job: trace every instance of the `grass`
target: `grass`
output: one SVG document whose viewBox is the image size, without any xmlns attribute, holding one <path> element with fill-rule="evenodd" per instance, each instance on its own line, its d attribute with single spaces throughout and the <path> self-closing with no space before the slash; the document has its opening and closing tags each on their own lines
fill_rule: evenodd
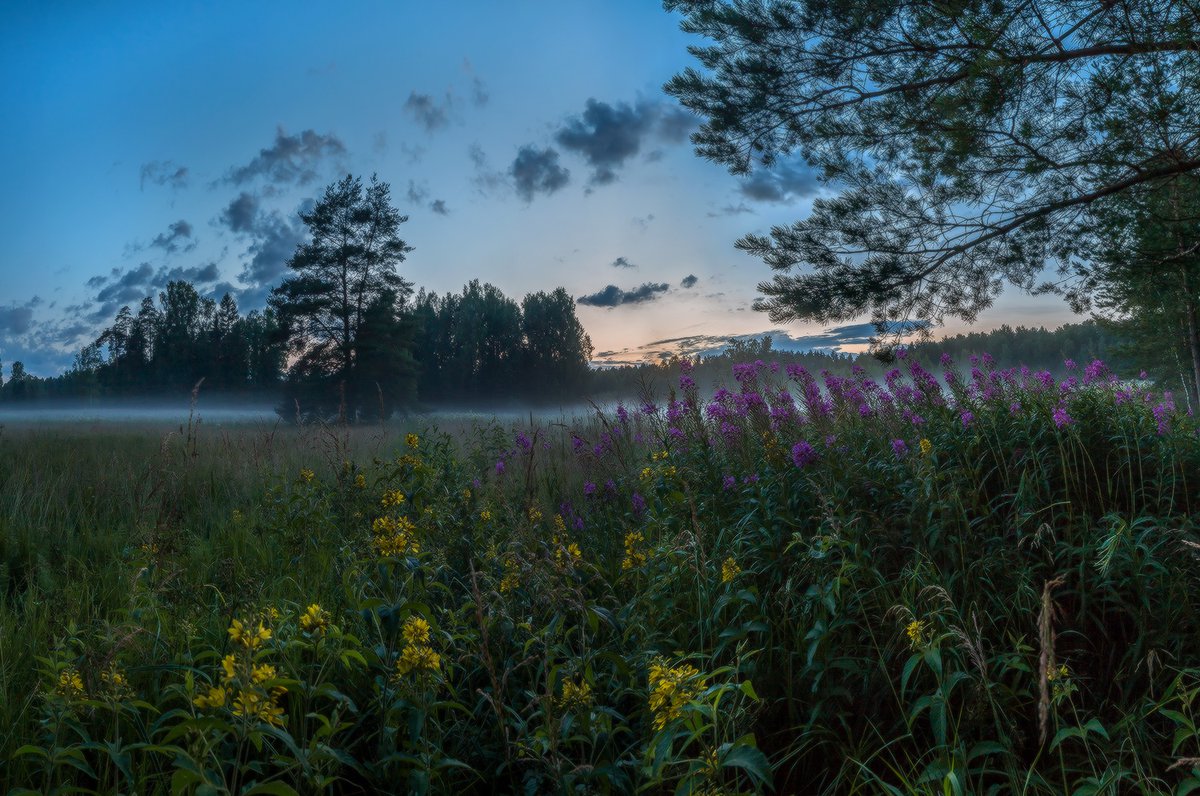
<svg viewBox="0 0 1200 796">
<path fill-rule="evenodd" d="M 1195 424 L 1164 397 L 1112 380 L 1098 365 L 1063 382 L 981 366 L 942 385 L 911 360 L 882 383 L 739 366 L 732 389 L 701 402 L 686 374 L 666 402 L 560 423 L 450 423 L 447 428 L 277 429 L 188 427 L 164 437 L 139 428 L 17 428 L 0 433 L 0 751 L 0 784 L 19 792 L 278 793 L 427 792 L 1190 793 L 1200 787 L 1200 743 L 1193 706 L 1200 687 L 1197 556 L 1200 468 Z"/>
</svg>

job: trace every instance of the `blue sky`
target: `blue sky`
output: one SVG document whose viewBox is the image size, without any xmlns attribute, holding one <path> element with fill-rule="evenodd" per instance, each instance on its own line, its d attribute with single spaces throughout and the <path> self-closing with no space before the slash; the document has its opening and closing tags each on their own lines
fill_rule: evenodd
<svg viewBox="0 0 1200 796">
<path fill-rule="evenodd" d="M 0 13 L 0 104 L 10 122 L 0 127 L 7 190 L 0 194 L 0 360 L 21 359 L 38 376 L 58 373 L 125 303 L 135 305 L 177 276 L 197 280 L 203 292 L 233 291 L 244 311 L 261 305 L 303 230 L 294 214 L 340 175 L 374 173 L 392 185 L 394 203 L 411 217 L 402 232 L 414 249 L 401 271 L 416 284 L 438 292 L 458 290 L 472 277 L 492 282 L 513 297 L 561 285 L 581 300 L 578 314 L 604 359 L 627 362 L 685 346 L 710 347 L 718 337 L 774 331 L 776 338 L 823 345 L 862 337 L 858 324 L 837 331 L 800 323 L 780 330 L 749 306 L 768 267 L 732 248 L 738 236 L 802 218 L 820 187 L 801 163 L 739 179 L 695 156 L 685 138 L 694 122 L 661 92 L 661 84 L 692 61 L 677 18 L 649 0 L 591 2 L 325 3 L 6 3 Z M 1054 326 L 1071 318 L 1060 300 L 1006 294 L 975 326 L 986 329 L 1004 322 Z"/>
</svg>

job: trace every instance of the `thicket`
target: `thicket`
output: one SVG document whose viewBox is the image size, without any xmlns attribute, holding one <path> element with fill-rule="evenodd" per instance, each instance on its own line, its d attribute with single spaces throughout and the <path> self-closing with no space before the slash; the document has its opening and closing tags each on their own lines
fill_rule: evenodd
<svg viewBox="0 0 1200 796">
<path fill-rule="evenodd" d="M 861 371 L 821 377 L 795 365 L 738 364 L 727 388 L 704 400 L 686 367 L 670 395 L 564 426 L 476 427 L 454 435 L 431 429 L 391 445 L 335 429 L 316 437 L 182 437 L 84 445 L 84 458 L 111 462 L 105 468 L 71 464 L 65 437 L 1 438 L 0 518 L 4 571 L 0 602 L 0 752 L 6 785 L 49 792 L 528 792 L 1041 793 L 1194 792 L 1200 785 L 1197 489 L 1200 467 L 1196 424 L 1166 397 L 1114 379 L 1098 361 L 1059 380 L 1045 372 L 997 368 L 984 358 L 963 373 L 947 361 L 939 378 L 910 356 L 877 382 Z"/>
</svg>

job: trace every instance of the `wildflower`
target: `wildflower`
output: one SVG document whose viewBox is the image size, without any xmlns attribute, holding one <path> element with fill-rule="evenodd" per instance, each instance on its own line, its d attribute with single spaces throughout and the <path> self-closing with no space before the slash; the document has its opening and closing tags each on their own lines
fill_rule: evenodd
<svg viewBox="0 0 1200 796">
<path fill-rule="evenodd" d="M 642 513 L 644 513 L 647 507 L 646 501 L 640 494 L 635 492 L 631 499 L 633 511 L 635 515 L 640 517 Z"/>
<path fill-rule="evenodd" d="M 729 584 L 739 575 L 742 570 L 733 557 L 727 557 L 723 562 L 721 568 L 721 578 L 723 583 Z"/>
<path fill-rule="evenodd" d="M 397 661 L 396 668 L 397 675 L 403 676 L 415 671 L 420 672 L 426 671 L 435 672 L 440 669 L 440 655 L 427 645 L 408 645 L 403 650 L 400 657 Z"/>
<path fill-rule="evenodd" d="M 593 699 L 591 685 L 582 679 L 577 683 L 572 680 L 564 679 L 562 683 L 562 694 L 558 701 L 560 708 L 568 710 L 575 709 L 583 709 L 591 706 Z"/>
<path fill-rule="evenodd" d="M 919 443 L 920 452 L 923 457 L 927 457 L 932 453 L 933 447 L 931 441 L 926 438 L 922 438 Z"/>
<path fill-rule="evenodd" d="M 891 442 L 891 446 L 893 450 L 894 454 L 897 459 L 903 458 L 908 452 L 908 446 L 904 439 L 893 439 Z"/>
<path fill-rule="evenodd" d="M 315 603 L 307 607 L 305 611 L 299 619 L 299 623 L 303 631 L 313 634 L 323 633 L 327 627 L 329 622 L 327 613 L 317 604 Z"/>
<path fill-rule="evenodd" d="M 282 726 L 283 710 L 277 703 L 277 699 L 282 692 L 268 696 L 254 690 L 241 690 L 233 703 L 233 715 L 252 719 L 256 719 L 277 726 Z"/>
<path fill-rule="evenodd" d="M 1046 675 L 1047 681 L 1051 682 L 1063 679 L 1069 676 L 1069 668 L 1064 664 L 1060 664 L 1057 668 L 1053 667 L 1048 667 Z"/>
<path fill-rule="evenodd" d="M 726 475 L 723 479 L 723 489 L 727 491 L 733 488 L 736 484 L 736 478 L 731 475 Z"/>
<path fill-rule="evenodd" d="M 118 669 L 115 664 L 100 673 L 101 682 L 111 691 L 115 693 L 123 692 L 128 689 L 128 681 L 126 675 Z"/>
<path fill-rule="evenodd" d="M 366 489 L 366 480 L 364 474 L 361 473 L 356 475 L 355 482 L 355 487 L 359 489 Z"/>
<path fill-rule="evenodd" d="M 242 512 L 237 509 L 233 509 L 232 514 L 232 520 L 235 525 L 239 525 L 244 521 L 244 516 Z"/>
<path fill-rule="evenodd" d="M 528 510 L 528 518 L 531 523 L 536 523 L 542 520 L 543 516 L 542 512 L 535 506 L 531 506 Z"/>
<path fill-rule="evenodd" d="M 462 498 L 465 502 L 471 500 L 472 494 L 471 490 L 468 488 L 464 488 L 461 494 Z"/>
<path fill-rule="evenodd" d="M 632 531 L 627 533 L 624 539 L 625 556 L 622 562 L 622 569 L 635 569 L 640 567 L 645 564 L 647 557 L 641 546 L 645 543 L 644 535 L 639 531 Z"/>
<path fill-rule="evenodd" d="M 817 460 L 817 453 L 809 442 L 802 440 L 794 445 L 791 452 L 792 463 L 799 468 L 803 468 Z"/>
<path fill-rule="evenodd" d="M 300 477 L 306 484 L 312 481 L 315 475 L 314 471 L 308 468 L 303 468 L 300 472 Z"/>
<path fill-rule="evenodd" d="M 418 644 L 428 644 L 430 637 L 430 626 L 425 618 L 418 616 L 411 616 L 406 621 L 402 629 L 402 635 L 406 642 L 411 645 Z"/>
<path fill-rule="evenodd" d="M 236 658 L 234 654 L 228 654 L 222 659 L 223 681 L 226 682 L 231 681 L 236 675 Z"/>
<path fill-rule="evenodd" d="M 671 722 L 679 718 L 684 707 L 698 695 L 702 683 L 699 679 L 699 671 L 689 664 L 684 664 L 677 667 L 670 667 L 660 658 L 650 664 L 649 679 L 649 707 L 654 716 L 653 725 L 655 730 L 662 730 Z"/>
<path fill-rule="evenodd" d="M 277 671 L 275 667 L 269 664 L 260 664 L 252 667 L 251 674 L 251 681 L 256 684 L 260 684 L 269 680 L 277 678 Z"/>
<path fill-rule="evenodd" d="M 963 427 L 966 428 L 971 425 L 975 418 L 974 414 L 969 411 L 963 411 L 960 417 Z"/>
<path fill-rule="evenodd" d="M 408 433 L 405 438 L 405 442 L 408 447 L 416 450 L 419 446 L 419 438 L 417 434 L 413 433 Z"/>
<path fill-rule="evenodd" d="M 490 522 L 492 519 L 492 514 L 489 510 L 485 509 L 480 512 L 480 519 L 485 522 Z"/>
<path fill-rule="evenodd" d="M 586 481 L 583 488 L 584 495 L 589 497 L 595 495 L 597 490 L 597 486 L 594 482 Z"/>
<path fill-rule="evenodd" d="M 653 475 L 652 469 L 649 467 L 645 467 L 641 472 L 640 476 L 643 481 L 649 480 Z"/>
<path fill-rule="evenodd" d="M 924 645 L 927 641 L 928 630 L 926 624 L 920 620 L 914 618 L 906 627 L 905 632 L 910 642 L 911 647 L 915 650 Z"/>
<path fill-rule="evenodd" d="M 241 645 L 247 649 L 253 650 L 257 648 L 264 642 L 270 639 L 273 632 L 262 623 L 258 623 L 257 629 L 252 631 L 249 626 L 245 624 L 240 620 L 235 618 L 231 622 L 228 633 L 232 641 Z"/>
<path fill-rule="evenodd" d="M 503 560 L 504 573 L 499 584 L 499 589 L 502 594 L 508 593 L 520 587 L 520 576 L 519 565 L 515 556 L 510 555 L 506 555 Z"/>
<path fill-rule="evenodd" d="M 566 533 L 566 528 L 565 521 L 560 513 L 554 516 L 553 522 L 555 529 L 560 533 Z"/>
<path fill-rule="evenodd" d="M 60 695 L 69 699 L 74 698 L 81 698 L 85 696 L 85 688 L 80 673 L 73 667 L 68 667 L 59 672 L 55 691 Z"/>
<path fill-rule="evenodd" d="M 228 690 L 222 686 L 209 687 L 207 693 L 193 698 L 193 704 L 202 708 L 220 708 L 225 706 L 228 696 Z"/>
<path fill-rule="evenodd" d="M 498 460 L 495 465 L 495 472 L 497 476 L 503 475 L 505 471 L 505 464 L 504 460 Z"/>
<path fill-rule="evenodd" d="M 403 493 L 398 490 L 386 490 L 383 495 L 381 501 L 382 506 L 386 507 L 397 506 L 405 502 L 405 497 Z"/>
<path fill-rule="evenodd" d="M 1052 417 L 1055 426 L 1060 429 L 1074 422 L 1064 405 L 1060 404 L 1054 409 Z"/>
</svg>

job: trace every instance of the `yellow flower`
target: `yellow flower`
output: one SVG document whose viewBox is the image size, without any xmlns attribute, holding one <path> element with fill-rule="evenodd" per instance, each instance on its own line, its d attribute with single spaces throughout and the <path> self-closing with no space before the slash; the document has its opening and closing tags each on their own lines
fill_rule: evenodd
<svg viewBox="0 0 1200 796">
<path fill-rule="evenodd" d="M 201 695 L 194 698 L 193 702 L 197 707 L 206 708 L 218 708 L 223 707 L 226 703 L 228 695 L 228 690 L 222 686 L 220 687 L 210 687 L 205 695 Z"/>
<path fill-rule="evenodd" d="M 405 439 L 406 445 L 413 449 L 417 449 L 419 446 L 419 438 L 417 434 L 413 433 L 407 433 Z"/>
<path fill-rule="evenodd" d="M 733 557 L 728 557 L 722 562 L 721 573 L 722 582 L 727 584 L 732 582 L 742 570 Z"/>
<path fill-rule="evenodd" d="M 583 709 L 591 706 L 593 699 L 591 685 L 582 679 L 577 683 L 572 680 L 562 680 L 562 694 L 559 700 L 559 707 L 565 709 Z"/>
<path fill-rule="evenodd" d="M 315 634 L 324 632 L 328 625 L 328 615 L 319 605 L 314 603 L 308 607 L 299 619 L 300 627 L 306 632 Z"/>
<path fill-rule="evenodd" d="M 277 694 L 273 694 L 269 697 L 254 690 L 241 690 L 233 703 L 233 715 L 260 720 L 278 726 L 282 726 L 283 710 L 276 702 Z"/>
<path fill-rule="evenodd" d="M 622 569 L 633 569 L 638 568 L 645 564 L 647 557 L 641 546 L 645 541 L 644 535 L 639 531 L 632 531 L 627 533 L 624 539 L 625 556 L 622 562 Z"/>
<path fill-rule="evenodd" d="M 233 509 L 232 514 L 232 520 L 234 524 L 239 524 L 243 521 L 244 517 L 243 513 L 237 509 Z"/>
<path fill-rule="evenodd" d="M 492 519 L 492 515 L 490 511 L 485 509 L 480 514 L 480 519 L 485 522 L 490 522 Z"/>
<path fill-rule="evenodd" d="M 919 443 L 920 452 L 922 456 L 928 456 L 932 452 L 933 446 L 929 439 L 925 438 L 922 438 Z"/>
<path fill-rule="evenodd" d="M 670 723 L 681 716 L 683 708 L 697 696 L 703 682 L 699 675 L 699 671 L 689 664 L 683 664 L 677 667 L 669 667 L 663 659 L 657 659 L 650 665 L 649 680 L 649 707 L 654 716 L 653 727 L 657 730 L 662 730 Z"/>
<path fill-rule="evenodd" d="M 566 533 L 566 528 L 565 521 L 560 513 L 554 516 L 553 522 L 555 529 L 561 533 Z"/>
<path fill-rule="evenodd" d="M 464 488 L 461 494 L 464 501 L 470 501 L 472 494 L 471 490 L 468 488 Z"/>
<path fill-rule="evenodd" d="M 530 507 L 528 511 L 528 516 L 531 523 L 536 523 L 541 521 L 543 516 L 541 511 L 536 507 Z"/>
<path fill-rule="evenodd" d="M 415 671 L 419 672 L 424 671 L 434 672 L 440 670 L 440 656 L 429 646 L 422 644 L 413 644 L 405 647 L 396 665 L 397 674 L 403 676 Z"/>
<path fill-rule="evenodd" d="M 673 478 L 677 473 L 677 468 L 673 465 L 669 465 L 671 466 L 666 466 L 661 469 L 661 474 L 666 478 Z"/>
<path fill-rule="evenodd" d="M 1064 663 L 1056 668 L 1052 667 L 1049 667 L 1046 674 L 1047 681 L 1063 680 L 1069 677 L 1069 669 Z"/>
<path fill-rule="evenodd" d="M 111 691 L 118 692 L 126 690 L 128 686 L 128 681 L 126 676 L 114 664 L 100 673 L 100 679 Z"/>
<path fill-rule="evenodd" d="M 227 654 L 222 661 L 223 679 L 226 682 L 231 681 L 236 675 L 236 657 L 232 654 Z"/>
<path fill-rule="evenodd" d="M 355 480 L 355 487 L 361 489 L 365 489 L 366 485 L 366 480 L 364 474 L 361 473 L 356 475 Z"/>
<path fill-rule="evenodd" d="M 381 503 L 384 507 L 387 507 L 399 505 L 405 502 L 405 496 L 398 490 L 388 490 L 384 492 Z"/>
<path fill-rule="evenodd" d="M 926 643 L 927 639 L 927 628 L 924 622 L 914 619 L 906 626 L 905 631 L 911 645 L 914 650 Z"/>
<path fill-rule="evenodd" d="M 640 476 L 643 481 L 649 480 L 653 475 L 653 470 L 649 467 L 645 467 L 641 472 Z"/>
<path fill-rule="evenodd" d="M 239 644 L 248 649 L 256 649 L 264 642 L 271 638 L 272 632 L 262 622 L 258 623 L 257 629 L 253 631 L 240 620 L 234 618 L 228 630 L 232 641 Z"/>
<path fill-rule="evenodd" d="M 261 664 L 253 667 L 251 673 L 251 679 L 253 683 L 258 684 L 277 678 L 277 671 L 275 667 L 269 664 Z"/>
<path fill-rule="evenodd" d="M 56 688 L 57 693 L 62 696 L 68 698 L 82 698 L 85 694 L 85 688 L 80 674 L 76 668 L 68 667 L 59 672 Z"/>
<path fill-rule="evenodd" d="M 428 644 L 430 637 L 430 625 L 423 617 L 417 616 L 410 616 L 406 621 L 402 629 L 402 634 L 407 644 L 413 645 L 424 644 Z"/>
<path fill-rule="evenodd" d="M 300 472 L 300 477 L 304 482 L 308 483 L 312 481 L 315 475 L 314 471 L 308 468 L 303 468 Z"/>
<path fill-rule="evenodd" d="M 506 555 L 503 561 L 504 567 L 504 573 L 499 585 L 499 589 L 502 594 L 510 592 L 514 590 L 520 586 L 520 578 L 519 565 L 515 557 L 511 555 Z"/>
</svg>

